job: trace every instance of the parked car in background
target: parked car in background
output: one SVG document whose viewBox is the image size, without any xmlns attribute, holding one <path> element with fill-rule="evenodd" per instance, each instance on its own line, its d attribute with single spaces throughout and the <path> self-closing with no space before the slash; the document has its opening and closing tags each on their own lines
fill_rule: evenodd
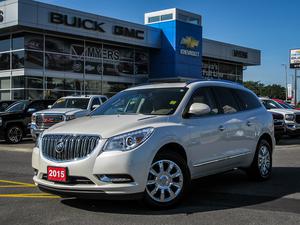
<svg viewBox="0 0 300 225">
<path fill-rule="evenodd" d="M 32 163 L 34 170 L 34 183 L 43 191 L 63 196 L 95 198 L 107 197 L 118 198 L 126 197 L 132 199 L 136 197 L 144 199 L 146 203 L 153 207 L 164 208 L 173 206 L 181 200 L 187 192 L 191 180 L 201 177 L 239 168 L 245 169 L 251 178 L 262 181 L 270 177 L 272 169 L 272 154 L 274 147 L 274 131 L 272 115 L 262 106 L 255 94 L 242 86 L 227 82 L 213 81 L 194 81 L 185 83 L 150 84 L 128 89 L 117 94 L 110 99 L 102 106 L 93 111 L 90 116 L 79 118 L 71 122 L 57 124 L 44 131 L 39 137 L 33 150 Z"/>
<path fill-rule="evenodd" d="M 0 101 L 0 112 L 2 112 L 6 110 L 9 106 L 16 102 L 17 101 L 11 100 L 3 100 L 5 101 Z"/>
<path fill-rule="evenodd" d="M 267 110 L 271 112 L 275 112 L 283 115 L 284 117 L 284 121 L 286 129 L 286 134 L 292 136 L 296 136 L 300 135 L 300 111 L 298 110 L 288 108 L 284 108 L 282 105 L 275 101 L 269 98 L 264 97 L 260 98 L 260 99 Z"/>
<path fill-rule="evenodd" d="M 50 127 L 60 122 L 72 120 L 76 118 L 88 115 L 92 111 L 104 103 L 108 98 L 103 95 L 91 95 L 89 96 L 71 96 L 63 97 L 59 99 L 48 109 L 37 112 L 32 115 L 31 124 L 31 134 L 34 140 L 39 134 Z"/>
<path fill-rule="evenodd" d="M 28 134 L 30 134 L 30 127 L 31 117 L 34 112 L 39 111 L 45 109 L 49 105 L 54 103 L 54 100 L 22 100 L 16 102 L 7 108 L 4 112 L 0 112 L 0 138 L 5 140 L 9 143 L 19 143 L 22 139 L 24 137 Z"/>
<path fill-rule="evenodd" d="M 287 109 L 291 109 L 300 110 L 300 108 L 295 108 L 295 106 L 293 106 L 284 101 L 280 99 L 276 99 L 275 98 L 271 99 L 273 100 L 280 104 L 283 108 Z"/>
<path fill-rule="evenodd" d="M 273 117 L 274 125 L 274 127 L 275 135 L 276 142 L 277 144 L 285 133 L 286 131 L 284 120 L 284 116 L 282 114 L 274 112 L 271 112 Z"/>
</svg>

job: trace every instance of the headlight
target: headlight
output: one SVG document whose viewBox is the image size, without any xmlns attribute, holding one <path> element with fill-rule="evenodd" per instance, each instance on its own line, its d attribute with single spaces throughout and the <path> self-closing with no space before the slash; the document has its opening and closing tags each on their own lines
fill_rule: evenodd
<svg viewBox="0 0 300 225">
<path fill-rule="evenodd" d="M 0 117 L 0 126 L 2 126 L 2 117 Z"/>
<path fill-rule="evenodd" d="M 33 114 L 31 118 L 31 123 L 34 124 L 36 123 L 36 115 Z"/>
<path fill-rule="evenodd" d="M 76 116 L 74 115 L 66 115 L 65 117 L 66 121 L 72 120 L 76 118 Z"/>
<path fill-rule="evenodd" d="M 295 119 L 295 115 L 293 114 L 286 114 L 285 116 L 285 120 L 292 121 Z"/>
<path fill-rule="evenodd" d="M 109 138 L 106 143 L 103 150 L 106 151 L 114 151 L 112 150 L 121 151 L 126 151 L 131 150 L 142 144 L 144 142 L 150 137 L 154 130 L 154 128 L 143 128 L 145 129 L 141 129 L 123 134 Z"/>
<path fill-rule="evenodd" d="M 35 147 L 40 148 L 42 140 L 42 136 L 43 132 L 42 134 L 41 132 L 36 140 Z"/>
</svg>

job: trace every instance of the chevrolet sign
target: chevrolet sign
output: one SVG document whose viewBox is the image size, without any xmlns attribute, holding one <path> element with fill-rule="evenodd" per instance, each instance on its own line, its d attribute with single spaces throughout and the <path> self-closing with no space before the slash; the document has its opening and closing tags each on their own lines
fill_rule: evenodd
<svg viewBox="0 0 300 225">
<path fill-rule="evenodd" d="M 201 56 L 199 51 L 194 51 L 199 45 L 199 41 L 194 38 L 190 36 L 186 36 L 181 39 L 180 44 L 181 45 L 185 47 L 185 49 L 180 49 L 180 54 L 185 55 L 197 57 Z"/>
</svg>

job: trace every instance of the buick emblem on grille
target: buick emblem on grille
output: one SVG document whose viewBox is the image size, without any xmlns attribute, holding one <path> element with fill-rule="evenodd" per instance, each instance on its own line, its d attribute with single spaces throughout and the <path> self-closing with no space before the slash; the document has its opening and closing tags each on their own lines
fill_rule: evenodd
<svg viewBox="0 0 300 225">
<path fill-rule="evenodd" d="M 64 149 L 64 143 L 62 142 L 58 142 L 56 145 L 55 150 L 57 153 L 61 153 Z"/>
</svg>

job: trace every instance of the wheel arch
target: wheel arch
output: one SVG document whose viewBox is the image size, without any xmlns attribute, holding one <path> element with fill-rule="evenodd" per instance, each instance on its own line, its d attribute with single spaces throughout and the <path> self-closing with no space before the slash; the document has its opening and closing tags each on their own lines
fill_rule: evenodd
<svg viewBox="0 0 300 225">
<path fill-rule="evenodd" d="M 191 171 L 190 169 L 188 156 L 184 147 L 180 144 L 176 142 L 169 142 L 160 147 L 158 151 L 156 153 L 154 158 L 154 160 L 157 155 L 165 152 L 172 153 L 174 152 L 183 158 L 184 162 L 185 161 L 189 176 L 191 179 Z"/>
<path fill-rule="evenodd" d="M 263 133 L 260 137 L 258 141 L 258 145 L 259 144 L 261 140 L 266 140 L 269 144 L 271 148 L 272 153 L 273 151 L 274 144 L 273 141 L 272 136 L 268 133 Z"/>
</svg>

